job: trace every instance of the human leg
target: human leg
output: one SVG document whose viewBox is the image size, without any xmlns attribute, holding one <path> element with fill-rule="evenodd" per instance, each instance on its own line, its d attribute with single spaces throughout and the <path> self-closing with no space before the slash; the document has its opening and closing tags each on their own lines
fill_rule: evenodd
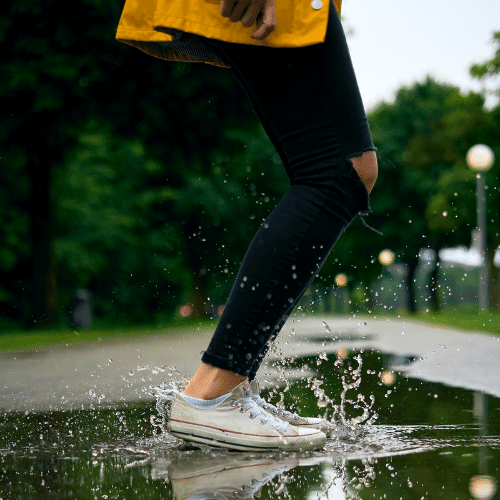
<svg viewBox="0 0 500 500">
<path fill-rule="evenodd" d="M 318 272 L 337 239 L 357 213 L 369 210 L 368 196 L 376 177 L 376 161 L 366 119 L 340 23 L 332 8 L 325 44 L 295 49 L 272 49 L 265 47 L 244 46 L 211 41 L 213 46 L 231 66 L 233 71 L 245 88 L 269 135 L 282 159 L 290 179 L 290 190 L 262 225 L 248 250 L 225 309 L 210 345 L 203 357 L 204 364 L 223 371 L 253 378 L 268 344 L 278 333 L 287 317 Z M 191 383 L 187 391 L 195 387 Z"/>
</svg>

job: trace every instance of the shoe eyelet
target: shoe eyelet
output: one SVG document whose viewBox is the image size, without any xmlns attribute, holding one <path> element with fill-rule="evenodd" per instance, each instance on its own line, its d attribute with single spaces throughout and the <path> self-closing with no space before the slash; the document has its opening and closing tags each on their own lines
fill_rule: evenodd
<svg viewBox="0 0 500 500">
<path fill-rule="evenodd" d="M 243 408 L 241 408 L 239 409 L 240 413 L 245 413 L 245 409 L 244 411 Z"/>
<path fill-rule="evenodd" d="M 278 414 L 278 410 L 276 409 L 274 409 L 273 412 L 273 414 L 276 414 L 274 415 Z"/>
</svg>

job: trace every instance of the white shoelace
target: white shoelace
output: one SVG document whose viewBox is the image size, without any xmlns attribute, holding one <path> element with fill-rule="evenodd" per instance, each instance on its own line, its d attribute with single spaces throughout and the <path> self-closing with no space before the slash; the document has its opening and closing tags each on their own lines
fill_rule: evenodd
<svg viewBox="0 0 500 500">
<path fill-rule="evenodd" d="M 251 397 L 256 403 L 260 407 L 268 411 L 272 412 L 272 414 L 277 415 L 280 413 L 277 407 L 268 402 L 261 397 L 257 394 L 253 394 Z M 298 414 L 287 411 L 282 411 L 281 414 L 284 417 L 291 415 L 294 420 L 299 420 L 300 418 Z"/>
<path fill-rule="evenodd" d="M 270 422 L 270 427 L 279 431 L 285 432 L 289 424 L 288 422 L 276 418 L 258 405 L 252 395 L 231 401 L 230 405 L 234 407 L 240 406 L 240 412 L 244 413 L 250 409 L 249 417 L 253 419 L 260 415 L 263 417 L 260 419 L 261 425 Z"/>
</svg>

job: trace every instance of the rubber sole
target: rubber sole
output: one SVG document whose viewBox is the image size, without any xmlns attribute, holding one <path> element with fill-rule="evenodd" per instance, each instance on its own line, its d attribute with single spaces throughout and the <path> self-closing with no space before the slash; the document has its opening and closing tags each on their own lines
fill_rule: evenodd
<svg viewBox="0 0 500 500">
<path fill-rule="evenodd" d="M 309 438 L 303 436 L 293 437 L 288 437 L 276 440 L 276 444 L 267 445 L 265 444 L 260 445 L 255 443 L 249 444 L 241 443 L 241 437 L 236 435 L 234 440 L 230 440 L 227 431 L 218 431 L 212 428 L 207 433 L 200 433 L 201 429 L 194 431 L 183 426 L 185 429 L 180 429 L 174 423 L 173 427 L 170 423 L 167 427 L 168 432 L 174 436 L 182 439 L 212 446 L 241 451 L 296 451 L 317 450 L 323 448 L 326 442 L 326 436 L 323 434 L 314 434 Z M 300 445 L 296 442 L 300 440 Z"/>
</svg>

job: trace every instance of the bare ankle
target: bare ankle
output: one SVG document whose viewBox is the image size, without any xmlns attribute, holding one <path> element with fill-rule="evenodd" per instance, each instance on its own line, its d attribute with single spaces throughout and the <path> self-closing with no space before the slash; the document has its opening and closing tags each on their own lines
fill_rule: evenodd
<svg viewBox="0 0 500 500">
<path fill-rule="evenodd" d="M 203 363 L 202 363 L 184 390 L 183 393 L 191 397 L 208 400 L 216 398 L 230 392 L 247 378 L 232 371 L 222 369 Z"/>
</svg>

